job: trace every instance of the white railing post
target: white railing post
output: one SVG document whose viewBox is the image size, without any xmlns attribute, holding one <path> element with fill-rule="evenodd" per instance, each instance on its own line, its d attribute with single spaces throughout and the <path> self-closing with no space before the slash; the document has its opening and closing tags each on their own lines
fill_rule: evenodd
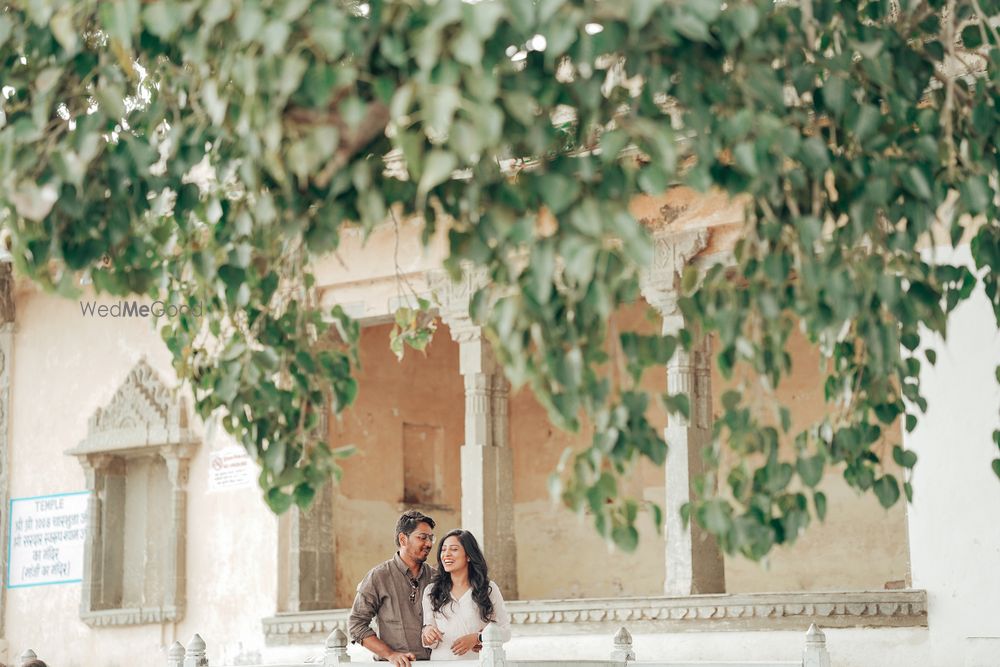
<svg viewBox="0 0 1000 667">
<path fill-rule="evenodd" d="M 491 623 L 486 626 L 482 633 L 483 641 L 483 645 L 480 655 L 480 667 L 506 667 L 506 663 L 505 654 L 502 646 L 503 640 L 499 630 L 495 624 Z"/>
<path fill-rule="evenodd" d="M 611 656 L 611 661 L 621 662 L 632 661 L 636 660 L 636 655 L 633 649 L 633 640 L 629 631 L 623 626 L 618 629 L 613 639 L 614 647 Z"/>
<path fill-rule="evenodd" d="M 19 658 L 19 666 L 22 666 L 28 663 L 29 661 L 37 659 L 37 654 L 33 650 L 29 648 L 22 652 Z"/>
<path fill-rule="evenodd" d="M 168 649 L 167 654 L 167 667 L 184 667 L 185 650 L 183 645 L 179 641 L 175 641 Z"/>
<path fill-rule="evenodd" d="M 190 641 L 187 646 L 183 667 L 208 667 L 209 663 L 206 654 L 206 644 L 199 634 L 195 634 Z"/>
<path fill-rule="evenodd" d="M 806 640 L 805 647 L 803 651 L 803 667 L 831 667 L 830 656 L 826 648 L 826 640 L 825 635 L 815 624 L 811 624 L 806 636 Z"/>
<path fill-rule="evenodd" d="M 323 666 L 327 667 L 351 662 L 351 658 L 347 654 L 348 639 L 345 633 L 338 627 L 328 637 L 325 644 L 325 649 L 323 662 Z"/>
</svg>

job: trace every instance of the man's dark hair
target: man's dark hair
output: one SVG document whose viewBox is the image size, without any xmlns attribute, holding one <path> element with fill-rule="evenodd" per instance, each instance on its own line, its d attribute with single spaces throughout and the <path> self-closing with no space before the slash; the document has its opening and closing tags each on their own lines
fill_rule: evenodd
<svg viewBox="0 0 1000 667">
<path fill-rule="evenodd" d="M 400 532 L 408 536 L 412 534 L 419 523 L 427 523 L 432 529 L 436 526 L 434 520 L 430 517 L 417 510 L 409 510 L 401 515 L 397 521 L 394 541 L 397 547 L 400 546 L 399 539 Z"/>
<path fill-rule="evenodd" d="M 24 663 L 22 667 L 47 667 L 46 663 L 39 659 L 33 659 L 25 663 Z"/>
</svg>

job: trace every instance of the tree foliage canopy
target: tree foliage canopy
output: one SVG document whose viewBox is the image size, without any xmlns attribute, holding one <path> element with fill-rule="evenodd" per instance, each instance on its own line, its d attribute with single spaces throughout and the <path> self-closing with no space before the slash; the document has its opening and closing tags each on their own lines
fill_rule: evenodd
<svg viewBox="0 0 1000 667">
<path fill-rule="evenodd" d="M 908 469 L 917 457 L 885 438 L 898 418 L 911 430 L 927 407 L 920 388 L 920 366 L 936 361 L 922 339 L 946 332 L 947 316 L 981 280 L 1000 318 L 997 145 L 1000 137 L 1000 35 L 985 17 L 1000 10 L 995 0 L 876 1 L 666 0 L 459 0 L 339 3 L 324 0 L 10 0 L 0 5 L 0 211 L 18 270 L 46 288 L 73 295 L 82 276 L 102 293 L 151 295 L 204 310 L 169 320 L 161 329 L 179 376 L 190 381 L 202 417 L 223 409 L 225 425 L 262 464 L 260 483 L 274 511 L 306 503 L 336 469 L 337 456 L 315 432 L 327 405 L 344 410 L 358 391 L 353 373 L 359 328 L 341 310 L 320 311 L 309 266 L 336 247 L 345 225 L 371 230 L 392 215 L 422 217 L 427 234 L 448 227 L 450 273 L 484 269 L 490 281 L 471 302 L 512 382 L 528 383 L 559 425 L 577 429 L 584 414 L 595 426 L 594 440 L 555 476 L 553 488 L 572 508 L 592 510 L 598 529 L 624 548 L 635 548 L 638 503 L 618 493 L 618 481 L 641 456 L 662 464 L 668 446 L 646 418 L 651 398 L 638 384 L 640 374 L 708 332 L 718 337 L 716 363 L 725 376 L 748 367 L 774 389 L 791 370 L 785 343 L 797 325 L 824 354 L 827 417 L 801 433 L 792 433 L 787 409 L 774 405 L 775 419 L 762 421 L 752 392 L 727 391 L 710 457 L 729 447 L 739 456 L 720 497 L 712 474 L 689 511 L 731 551 L 759 557 L 825 513 L 826 498 L 815 488 L 828 468 L 889 506 L 912 489 L 884 469 L 889 456 Z M 685 273 L 678 305 L 687 325 L 675 336 L 616 333 L 629 372 L 615 378 L 604 373 L 609 314 L 637 297 L 640 271 L 652 256 L 648 234 L 626 209 L 635 194 L 658 194 L 677 184 L 745 196 L 748 221 L 729 265 Z M 934 229 L 958 243 L 966 234 L 979 270 L 933 261 Z M 685 396 L 659 396 L 675 414 L 688 411 Z M 778 451 L 785 438 L 795 441 L 794 458 Z"/>
</svg>

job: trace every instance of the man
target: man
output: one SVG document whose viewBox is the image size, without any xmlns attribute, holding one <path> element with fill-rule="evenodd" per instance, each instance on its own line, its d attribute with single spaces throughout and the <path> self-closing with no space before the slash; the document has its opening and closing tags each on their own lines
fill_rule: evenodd
<svg viewBox="0 0 1000 667">
<path fill-rule="evenodd" d="M 418 511 L 412 510 L 404 513 L 397 522 L 395 536 L 397 551 L 393 558 L 373 568 L 358 586 L 349 621 L 349 632 L 354 643 L 359 643 L 376 655 L 378 660 L 385 660 L 397 667 L 409 667 L 414 660 L 429 660 L 430 650 L 422 646 L 421 638 L 422 622 L 422 595 L 435 573 L 435 569 L 425 563 L 434 542 L 434 520 Z M 373 617 L 378 619 L 378 635 L 371 629 L 370 624 Z"/>
</svg>

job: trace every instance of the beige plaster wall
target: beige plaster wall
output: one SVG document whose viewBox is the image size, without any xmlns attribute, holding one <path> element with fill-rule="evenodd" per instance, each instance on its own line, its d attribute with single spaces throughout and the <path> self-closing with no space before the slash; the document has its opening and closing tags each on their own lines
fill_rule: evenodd
<svg viewBox="0 0 1000 667">
<path fill-rule="evenodd" d="M 439 507 L 420 507 L 438 520 L 438 535 L 460 523 L 460 449 L 463 437 L 463 387 L 458 368 L 458 348 L 443 325 L 425 355 L 408 350 L 404 361 L 399 363 L 388 349 L 389 324 L 363 329 L 359 400 L 331 428 L 332 445 L 357 444 L 360 454 L 346 461 L 337 504 L 337 606 L 349 606 L 357 583 L 372 565 L 392 554 L 391 529 L 398 514 L 410 505 L 403 502 L 402 429 L 406 422 L 442 426 L 447 449 L 445 502 Z M 647 511 L 640 516 L 641 542 L 635 554 L 616 553 L 595 533 L 590 515 L 577 516 L 549 499 L 547 481 L 566 447 L 577 449 L 587 444 L 593 434 L 587 423 L 575 435 L 556 428 L 528 389 L 513 392 L 510 401 L 510 442 L 513 452 L 518 584 L 521 599 L 660 594 L 663 589 L 665 543 Z M 821 484 L 830 501 L 827 521 L 813 525 L 794 547 L 778 548 L 760 565 L 735 557 L 726 559 L 727 589 L 732 592 L 882 588 L 886 582 L 906 579 L 908 571 L 904 508 L 901 504 L 886 513 L 871 495 L 858 497 L 834 472 Z M 794 425 L 802 426 L 821 416 L 825 408 L 817 373 L 818 356 L 800 335 L 790 341 L 795 370 L 775 395 L 792 408 Z M 644 460 L 622 489 L 629 494 L 663 505 L 665 472 Z M 624 308 L 613 317 L 616 330 L 656 331 L 660 325 L 641 303 Z M 665 371 L 651 369 L 642 380 L 647 391 L 665 390 Z M 716 412 L 721 411 L 720 395 L 730 385 L 715 372 L 713 379 Z M 649 416 L 658 429 L 666 425 L 666 414 L 656 405 Z M 855 556 L 864 553 L 863 563 Z"/>
<path fill-rule="evenodd" d="M 847 486 L 839 472 L 828 471 L 818 488 L 828 497 L 828 512 L 825 522 L 814 522 L 794 545 L 774 549 L 764 562 L 758 564 L 738 557 L 726 558 L 727 591 L 736 593 L 802 590 L 849 589 L 882 589 L 887 582 L 908 581 L 909 571 L 905 503 L 898 503 L 888 511 L 882 508 L 873 493 L 861 495 Z M 793 361 L 793 372 L 779 386 L 774 396 L 792 411 L 792 433 L 821 419 L 828 408 L 824 402 L 819 354 L 797 330 L 790 339 L 788 349 Z M 721 395 L 729 387 L 736 384 L 738 377 L 726 383 L 716 369 L 713 374 L 714 410 L 717 415 L 721 413 Z M 900 428 L 898 424 L 886 431 L 885 452 L 891 452 L 891 445 L 901 443 Z M 759 397 L 758 414 L 765 419 L 773 401 L 757 391 Z M 783 442 L 783 454 L 791 458 L 795 450 L 791 442 Z M 900 479 L 904 477 L 889 457 L 889 470 Z M 725 461 L 721 478 L 725 478 Z"/>
<path fill-rule="evenodd" d="M 452 341 L 447 327 L 441 325 L 425 354 L 408 348 L 401 363 L 389 349 L 390 324 L 363 328 L 360 347 L 359 391 L 355 404 L 330 423 L 330 437 L 332 446 L 355 445 L 359 453 L 343 462 L 344 475 L 339 487 L 335 508 L 337 551 L 337 606 L 350 607 L 356 586 L 371 567 L 394 554 L 393 531 L 399 514 L 412 506 L 435 518 L 438 536 L 461 524 L 460 448 L 464 437 L 464 388 L 458 365 L 458 346 Z M 440 429 L 442 451 L 437 456 L 442 465 L 436 479 L 441 485 L 438 501 L 430 504 L 405 502 L 404 493 L 404 431 L 408 425 L 419 430 Z"/>
<path fill-rule="evenodd" d="M 273 612 L 276 598 L 276 520 L 263 504 L 256 488 L 207 494 L 208 450 L 230 442 L 221 436 L 213 443 L 203 443 L 191 464 L 189 489 L 187 557 L 188 573 L 186 617 L 178 624 L 92 629 L 79 620 L 81 584 L 65 584 L 6 590 L 6 638 L 10 645 L 8 660 L 29 646 L 50 663 L 62 667 L 128 667 L 164 664 L 162 649 L 176 639 L 186 642 L 195 631 L 213 639 L 210 656 L 213 661 L 255 656 L 263 646 L 259 619 Z M 77 460 L 63 454 L 85 437 L 89 415 L 108 402 L 134 364 L 144 355 L 168 384 L 176 384 L 165 347 L 148 320 L 83 318 L 77 302 L 28 291 L 19 294 L 11 381 L 10 440 L 10 494 L 12 498 L 85 490 L 84 476 Z"/>
</svg>

